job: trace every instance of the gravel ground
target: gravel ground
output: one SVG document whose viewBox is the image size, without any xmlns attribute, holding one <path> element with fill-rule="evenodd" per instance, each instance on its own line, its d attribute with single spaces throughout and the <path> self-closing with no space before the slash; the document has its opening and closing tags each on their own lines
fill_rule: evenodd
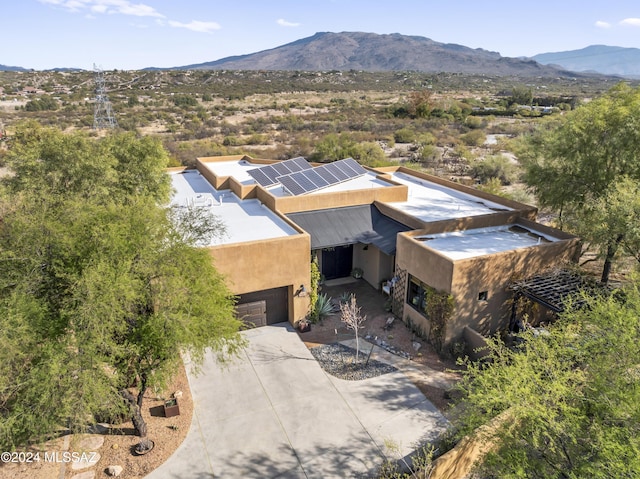
<svg viewBox="0 0 640 479">
<path fill-rule="evenodd" d="M 318 362 L 324 371 L 333 376 L 345 380 L 361 380 L 379 376 L 385 374 L 396 371 L 395 367 L 373 359 L 366 361 L 369 353 L 369 348 L 361 349 L 356 362 L 356 350 L 339 343 L 333 343 L 311 348 L 310 350 L 312 354 Z"/>
</svg>

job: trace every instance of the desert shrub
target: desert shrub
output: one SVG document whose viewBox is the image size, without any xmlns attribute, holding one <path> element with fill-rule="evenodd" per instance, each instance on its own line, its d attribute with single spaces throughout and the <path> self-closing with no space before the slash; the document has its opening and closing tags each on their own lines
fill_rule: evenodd
<svg viewBox="0 0 640 479">
<path fill-rule="evenodd" d="M 482 183 L 487 183 L 494 178 L 499 180 L 502 185 L 509 185 L 517 180 L 520 172 L 518 166 L 510 161 L 510 159 L 502 155 L 493 155 L 481 160 L 475 161 L 471 168 L 470 174 L 474 178 Z"/>
<path fill-rule="evenodd" d="M 458 145 L 453 149 L 454 156 L 456 156 L 465 160 L 470 161 L 474 158 L 474 156 L 469 149 L 462 145 Z"/>
<path fill-rule="evenodd" d="M 486 134 L 481 130 L 477 129 L 469 132 L 465 134 L 460 137 L 465 144 L 469 146 L 479 146 L 483 144 L 486 139 Z"/>
<path fill-rule="evenodd" d="M 173 97 L 173 103 L 177 106 L 183 108 L 194 107 L 198 105 L 197 99 L 195 97 L 187 95 L 177 95 Z"/>
<path fill-rule="evenodd" d="M 387 159 L 380 145 L 374 142 L 363 142 L 355 147 L 354 149 L 352 157 L 360 162 L 361 164 L 372 167 L 377 167 L 386 166 L 390 163 Z"/>
<path fill-rule="evenodd" d="M 250 145 L 262 145 L 270 143 L 268 135 L 264 134 L 255 134 L 255 133 L 246 138 L 245 140 L 245 144 Z"/>
<path fill-rule="evenodd" d="M 240 138 L 236 136 L 225 136 L 222 144 L 225 146 L 239 146 L 243 144 L 244 143 L 241 138 Z"/>
<path fill-rule="evenodd" d="M 54 111 L 58 109 L 58 102 L 54 98 L 47 95 L 42 95 L 40 98 L 28 101 L 25 106 L 25 110 L 33 112 L 36 111 Z"/>
<path fill-rule="evenodd" d="M 430 163 L 434 162 L 438 162 L 442 160 L 443 153 L 439 148 L 433 145 L 428 144 L 421 147 L 419 151 L 419 159 L 426 162 Z"/>
<path fill-rule="evenodd" d="M 416 138 L 416 134 L 414 130 L 409 128 L 402 128 L 394 132 L 394 136 L 395 142 L 400 143 L 410 143 L 414 142 Z"/>
<path fill-rule="evenodd" d="M 475 116 L 470 116 L 465 119 L 464 124 L 468 127 L 472 129 L 478 129 L 482 127 L 484 122 L 483 122 L 482 118 Z"/>
<path fill-rule="evenodd" d="M 417 137 L 416 142 L 420 144 L 421 145 L 435 145 L 437 140 L 435 136 L 430 132 L 426 132 L 422 133 Z"/>
<path fill-rule="evenodd" d="M 489 178 L 487 182 L 482 184 L 477 187 L 478 190 L 488 193 L 496 195 L 502 195 L 502 183 L 500 179 L 495 177 L 491 177 L 493 178 Z"/>
</svg>

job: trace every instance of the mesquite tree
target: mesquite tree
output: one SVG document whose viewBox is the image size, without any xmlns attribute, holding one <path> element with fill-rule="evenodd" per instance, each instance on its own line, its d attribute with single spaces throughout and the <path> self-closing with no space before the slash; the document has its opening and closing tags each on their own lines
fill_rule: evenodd
<svg viewBox="0 0 640 479">
<path fill-rule="evenodd" d="M 96 421 L 129 413 L 138 435 L 146 442 L 146 426 L 140 413 L 147 388 L 164 385 L 175 373 L 184 351 L 197 363 L 207 348 L 231 354 L 242 345 L 238 321 L 234 318 L 232 298 L 206 251 L 195 247 L 198 234 L 184 230 L 191 222 L 177 217 L 167 205 L 169 185 L 164 169 L 168 155 L 157 141 L 128 134 L 117 134 L 98 140 L 79 134 L 66 134 L 30 123 L 18 130 L 8 155 L 8 165 L 14 174 L 4 180 L 0 188 L 0 347 L 0 445 L 5 449 L 67 429 L 79 430 Z M 223 230 L 213 217 L 211 226 L 201 230 L 210 234 Z"/>
</svg>

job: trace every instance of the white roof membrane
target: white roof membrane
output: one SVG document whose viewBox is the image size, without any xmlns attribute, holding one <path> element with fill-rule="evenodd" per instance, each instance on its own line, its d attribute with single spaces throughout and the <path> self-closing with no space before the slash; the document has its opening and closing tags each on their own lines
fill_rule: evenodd
<svg viewBox="0 0 640 479">
<path fill-rule="evenodd" d="M 475 229 L 413 237 L 415 240 L 423 242 L 427 246 L 439 252 L 453 260 L 466 259 L 506 251 L 535 246 L 546 243 L 560 241 L 556 238 L 539 232 L 533 229 L 515 224 Z"/>
<path fill-rule="evenodd" d="M 404 202 L 395 202 L 390 205 L 425 222 L 429 222 L 489 214 L 499 211 L 511 211 L 509 207 L 496 203 L 444 186 L 419 178 L 396 172 L 392 174 L 392 179 L 397 182 L 408 186 L 408 200 Z"/>
<path fill-rule="evenodd" d="M 219 218 L 225 226 L 226 234 L 220 238 L 214 238 L 207 246 L 229 244 L 282 237 L 299 234 L 292 226 L 265 206 L 257 199 L 242 200 L 229 190 L 216 191 L 197 170 L 186 170 L 182 172 L 170 172 L 174 193 L 171 204 L 181 207 L 199 207 L 206 208 Z"/>
</svg>

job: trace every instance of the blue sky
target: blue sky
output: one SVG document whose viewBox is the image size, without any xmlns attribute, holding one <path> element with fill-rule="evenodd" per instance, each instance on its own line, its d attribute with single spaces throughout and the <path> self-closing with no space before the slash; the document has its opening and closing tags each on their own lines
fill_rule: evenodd
<svg viewBox="0 0 640 479">
<path fill-rule="evenodd" d="M 94 63 L 105 69 L 138 69 L 151 66 L 168 67 L 213 61 L 227 56 L 251 53 L 279 46 L 321 31 L 356 31 L 424 36 L 440 42 L 452 43 L 499 52 L 504 56 L 530 56 L 540 53 L 578 49 L 594 44 L 640 48 L 640 2 L 636 0 L 591 1 L 587 0 L 437 0 L 177 0 L 11 0 L 2 3 L 0 31 L 0 64 L 39 69 L 59 67 L 92 68 Z"/>
</svg>

